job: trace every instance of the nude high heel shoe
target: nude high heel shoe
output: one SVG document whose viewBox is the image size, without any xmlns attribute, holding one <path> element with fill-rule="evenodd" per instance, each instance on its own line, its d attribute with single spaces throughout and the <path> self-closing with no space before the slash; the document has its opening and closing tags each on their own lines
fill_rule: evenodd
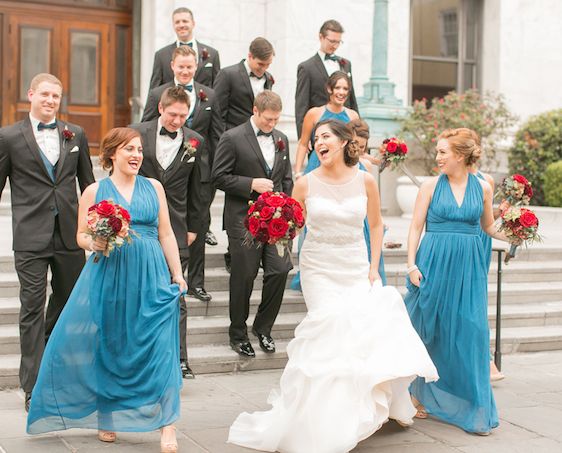
<svg viewBox="0 0 562 453">
<path fill-rule="evenodd" d="M 178 449 L 178 446 L 176 438 L 176 426 L 170 425 L 165 427 L 161 428 L 161 453 L 177 453 Z M 169 439 L 165 439 L 164 434 L 164 430 L 168 428 L 171 430 L 174 438 Z"/>
</svg>

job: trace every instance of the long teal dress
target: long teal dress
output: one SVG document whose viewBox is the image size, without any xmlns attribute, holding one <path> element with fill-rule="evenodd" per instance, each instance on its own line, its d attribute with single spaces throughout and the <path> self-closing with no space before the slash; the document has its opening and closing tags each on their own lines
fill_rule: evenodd
<svg viewBox="0 0 562 453">
<path fill-rule="evenodd" d="M 51 335 L 45 350 L 36 384 L 33 390 L 26 432 L 34 434 L 71 428 L 88 428 L 112 431 L 151 431 L 170 424 L 179 418 L 182 381 L 179 365 L 179 286 L 171 283 L 170 274 L 158 237 L 158 223 L 159 201 L 153 185 L 145 177 L 137 176 L 130 204 L 123 198 L 109 178 L 100 180 L 95 202 L 111 199 L 129 210 L 132 220 L 131 228 L 137 233 L 132 242 L 112 251 L 108 258 L 102 257 L 96 264 L 90 256 Z"/>
<path fill-rule="evenodd" d="M 324 111 L 318 121 L 319 122 L 332 119 L 341 121 L 347 124 L 351 121 L 345 109 L 341 112 L 335 113 L 325 107 Z M 306 174 L 319 167 L 320 163 L 317 154 L 314 149 L 309 155 L 308 162 L 304 172 Z M 364 235 L 367 246 L 368 260 L 371 261 L 371 251 L 369 225 L 366 218 L 364 221 Z M 381 252 L 379 266 L 379 274 L 381 277 L 383 285 L 386 285 L 386 277 L 384 267 L 384 261 L 382 251 Z M 300 270 L 293 278 L 291 282 L 291 289 L 297 290 L 301 291 Z M 306 226 L 303 231 L 299 236 L 298 249 L 300 253 L 306 233 Z M 314 148 L 314 143 L 315 127 L 311 134 L 311 143 Z M 367 171 L 363 164 L 359 163 L 359 168 L 364 171 Z"/>
<path fill-rule="evenodd" d="M 469 174 L 463 202 L 458 207 L 446 175 L 439 177 L 427 214 L 426 231 L 416 256 L 416 263 L 423 277 L 419 289 L 407 279 L 408 292 L 405 301 L 413 325 L 420 336 L 437 368 L 440 378 L 436 383 L 427 383 L 417 378 L 411 385 L 411 394 L 423 404 L 430 414 L 469 432 L 486 432 L 498 426 L 498 417 L 489 377 L 489 331 L 487 313 L 487 270 L 486 256 L 480 237 L 480 218 L 483 211 L 483 190 L 475 175 Z"/>
</svg>

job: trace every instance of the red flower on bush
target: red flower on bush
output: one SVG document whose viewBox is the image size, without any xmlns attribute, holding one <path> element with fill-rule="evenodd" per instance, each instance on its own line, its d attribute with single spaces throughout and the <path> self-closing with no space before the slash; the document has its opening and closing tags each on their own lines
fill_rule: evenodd
<svg viewBox="0 0 562 453">
<path fill-rule="evenodd" d="M 276 218 L 271 220 L 268 227 L 269 233 L 272 238 L 278 239 L 284 236 L 287 231 L 289 227 L 288 223 L 285 219 L 281 218 Z"/>
<path fill-rule="evenodd" d="M 538 226 L 538 219 L 534 213 L 532 211 L 522 208 L 521 211 L 521 215 L 519 219 L 521 226 L 525 227 L 525 228 Z"/>
<path fill-rule="evenodd" d="M 105 200 L 103 200 L 95 206 L 96 211 L 100 216 L 104 217 L 108 217 L 114 214 L 116 210 L 115 205 Z"/>
</svg>

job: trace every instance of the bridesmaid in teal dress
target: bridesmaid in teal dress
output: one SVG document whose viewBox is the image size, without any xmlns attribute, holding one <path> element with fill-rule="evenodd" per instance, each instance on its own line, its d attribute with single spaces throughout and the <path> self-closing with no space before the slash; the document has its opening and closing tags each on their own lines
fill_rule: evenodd
<svg viewBox="0 0 562 453">
<path fill-rule="evenodd" d="M 320 162 L 314 148 L 314 132 L 317 124 L 322 121 L 331 120 L 336 120 L 341 121 L 347 124 L 351 121 L 359 119 L 358 113 L 351 109 L 345 107 L 345 103 L 348 98 L 351 88 L 351 80 L 345 72 L 339 71 L 335 71 L 328 79 L 326 85 L 326 89 L 329 95 L 329 102 L 324 106 L 311 108 L 304 117 L 302 131 L 296 153 L 295 168 L 295 178 L 297 179 L 303 175 L 308 173 L 320 166 Z M 369 226 L 365 218 L 364 227 L 364 233 L 370 260 L 370 251 Z M 297 290 L 301 290 L 300 279 L 300 273 L 298 272 L 291 282 L 291 288 Z M 386 276 L 384 270 L 384 262 L 382 253 L 380 257 L 379 271 L 384 285 L 386 283 Z M 306 227 L 299 237 L 299 251 L 302 246 L 306 232 Z M 304 160 L 308 152 L 307 165 L 303 172 Z M 359 163 L 360 170 L 366 171 L 365 165 Z M 313 150 L 309 153 L 309 142 Z"/>
<path fill-rule="evenodd" d="M 33 434 L 75 428 L 97 429 L 99 440 L 106 442 L 115 442 L 116 431 L 151 431 L 161 428 L 161 452 L 177 452 L 174 423 L 180 416 L 180 393 L 182 382 L 179 366 L 179 296 L 188 289 L 182 274 L 177 244 L 171 228 L 164 191 L 160 183 L 137 175 L 142 162 L 141 138 L 136 131 L 126 128 L 111 129 L 102 142 L 100 160 L 105 169 L 111 169 L 111 176 L 89 186 L 80 199 L 77 242 L 83 249 L 96 251 L 100 258 L 96 264 L 92 254 L 83 270 L 47 345 L 33 393 L 27 423 L 27 432 Z M 107 259 L 99 252 L 105 249 L 106 241 L 86 235 L 88 207 L 108 198 L 124 207 L 131 214 L 131 228 L 135 233 L 132 242 L 112 251 Z"/>
<path fill-rule="evenodd" d="M 490 381 L 489 344 L 489 331 L 487 313 L 487 287 L 488 257 L 480 236 L 481 231 L 500 240 L 506 240 L 505 236 L 495 231 L 492 207 L 493 192 L 489 184 L 475 176 L 469 169 L 480 157 L 480 140 L 475 132 L 465 128 L 445 130 L 439 137 L 436 160 L 442 174 L 424 183 L 419 191 L 408 239 L 408 291 L 405 302 L 413 324 L 425 345 L 439 373 L 440 380 L 431 384 L 417 378 L 411 385 L 411 392 L 420 418 L 427 418 L 427 413 L 472 433 L 487 435 L 498 425 L 498 417 Z M 424 224 L 426 233 L 419 246 Z"/>
</svg>

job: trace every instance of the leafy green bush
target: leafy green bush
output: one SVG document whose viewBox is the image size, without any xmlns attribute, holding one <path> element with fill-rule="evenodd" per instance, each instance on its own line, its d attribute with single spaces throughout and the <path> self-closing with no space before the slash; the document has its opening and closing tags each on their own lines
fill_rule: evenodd
<svg viewBox="0 0 562 453">
<path fill-rule="evenodd" d="M 562 109 L 547 112 L 530 118 L 516 133 L 514 145 L 509 152 L 509 172 L 522 174 L 532 183 L 534 194 L 531 203 L 537 205 L 545 205 L 545 195 L 546 169 L 549 164 L 562 160 Z"/>
<path fill-rule="evenodd" d="M 400 120 L 401 126 L 400 134 L 411 137 L 421 150 L 424 170 L 430 175 L 435 165 L 435 147 L 438 135 L 445 129 L 464 127 L 475 130 L 481 136 L 483 153 L 485 157 L 484 163 L 494 162 L 498 143 L 506 138 L 508 130 L 515 122 L 516 118 L 510 113 L 501 95 L 495 95 L 491 93 L 481 94 L 475 90 L 469 90 L 461 94 L 452 91 L 443 98 L 433 98 L 429 103 L 425 98 L 420 101 L 415 101 L 409 113 Z"/>
<path fill-rule="evenodd" d="M 544 174 L 544 190 L 545 200 L 548 206 L 557 207 L 562 207 L 562 160 L 548 165 Z"/>
</svg>

